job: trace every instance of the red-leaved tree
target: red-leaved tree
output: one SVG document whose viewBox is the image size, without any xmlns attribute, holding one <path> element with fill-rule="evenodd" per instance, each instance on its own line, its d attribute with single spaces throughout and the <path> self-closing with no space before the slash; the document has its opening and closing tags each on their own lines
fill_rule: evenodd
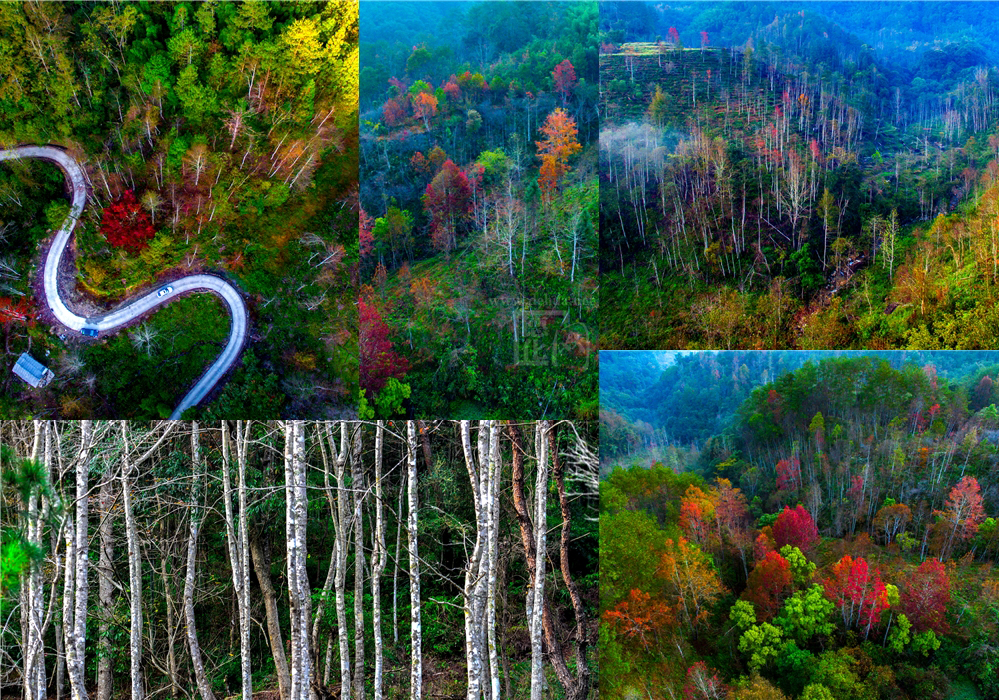
<svg viewBox="0 0 999 700">
<path fill-rule="evenodd" d="M 124 194 L 115 202 L 104 209 L 100 230 L 111 245 L 135 252 L 142 249 L 148 245 L 148 241 L 154 237 L 155 232 L 148 213 L 135 198 L 132 190 L 126 190 Z"/>
<path fill-rule="evenodd" d="M 770 620 L 777 614 L 786 595 L 790 591 L 792 580 L 790 564 L 781 554 L 775 551 L 769 551 L 751 572 L 747 581 L 746 598 L 756 605 L 758 618 L 761 622 Z"/>
<path fill-rule="evenodd" d="M 871 571 L 866 560 L 861 557 L 854 559 L 850 555 L 846 555 L 831 568 L 832 576 L 824 581 L 825 596 L 833 601 L 841 614 L 844 625 L 847 629 L 856 628 L 863 631 L 866 639 L 872 626 L 878 621 L 880 612 L 888 607 L 887 592 L 877 569 Z"/>
<path fill-rule="evenodd" d="M 471 188 L 467 177 L 451 159 L 446 159 L 440 170 L 427 187 L 423 199 L 424 208 L 431 220 L 431 236 L 433 245 L 437 250 L 448 252 L 456 247 L 457 234 L 461 224 L 468 216 L 471 206 Z"/>
<path fill-rule="evenodd" d="M 561 96 L 563 105 L 566 105 L 568 98 L 577 82 L 577 77 L 573 66 L 569 59 L 565 59 L 560 63 L 556 65 L 553 71 L 553 77 L 556 92 Z"/>
<path fill-rule="evenodd" d="M 945 617 L 947 606 L 950 602 L 950 581 L 943 564 L 935 559 L 928 559 L 922 563 L 908 579 L 900 598 L 902 609 L 917 633 L 931 628 L 936 634 L 947 634 L 948 625 Z"/>
<path fill-rule="evenodd" d="M 786 506 L 773 525 L 773 534 L 778 548 L 788 544 L 797 547 L 803 551 L 807 551 L 819 538 L 817 528 L 811 515 L 800 504 L 793 510 Z"/>
<path fill-rule="evenodd" d="M 686 681 L 683 690 L 685 700 L 721 700 L 727 697 L 728 691 L 720 679 L 716 670 L 707 666 L 704 661 L 697 661 L 687 670 Z"/>
<path fill-rule="evenodd" d="M 360 387 L 368 391 L 369 395 L 382 389 L 389 378 L 401 379 L 409 369 L 408 360 L 395 352 L 392 344 L 388 337 L 389 330 L 375 307 L 361 300 L 359 304 L 360 366 Z"/>
<path fill-rule="evenodd" d="M 368 255 L 372 252 L 374 244 L 373 237 L 373 229 L 374 219 L 361 207 L 359 217 L 359 241 L 360 255 L 363 257 Z"/>
<path fill-rule="evenodd" d="M 8 297 L 0 297 L 0 325 L 6 326 L 13 322 L 19 322 L 33 325 L 35 318 L 35 310 L 26 297 L 21 297 L 16 300 Z"/>
<path fill-rule="evenodd" d="M 976 534 L 980 523 L 985 519 L 984 507 L 979 485 L 976 478 L 966 475 L 951 491 L 942 511 L 934 511 L 934 514 L 941 515 L 948 524 L 949 533 L 946 546 L 940 552 L 941 562 L 952 550 L 955 538 L 969 539 Z"/>
<path fill-rule="evenodd" d="M 777 476 L 777 491 L 785 490 L 794 491 L 798 489 L 801 483 L 800 460 L 796 454 L 789 459 L 785 459 L 779 460 L 776 466 Z"/>
</svg>

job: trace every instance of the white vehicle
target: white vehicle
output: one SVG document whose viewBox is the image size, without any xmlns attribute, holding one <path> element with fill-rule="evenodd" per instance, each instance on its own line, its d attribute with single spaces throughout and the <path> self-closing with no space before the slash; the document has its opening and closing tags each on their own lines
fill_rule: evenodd
<svg viewBox="0 0 999 700">
<path fill-rule="evenodd" d="M 165 296 L 173 291 L 173 287 L 171 286 L 167 286 L 158 291 L 158 297 L 162 297 Z"/>
</svg>

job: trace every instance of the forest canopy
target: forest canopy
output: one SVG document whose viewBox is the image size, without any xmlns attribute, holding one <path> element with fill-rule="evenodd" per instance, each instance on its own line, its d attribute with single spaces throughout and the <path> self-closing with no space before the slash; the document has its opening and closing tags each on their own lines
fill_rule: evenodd
<svg viewBox="0 0 999 700">
<path fill-rule="evenodd" d="M 601 550 L 601 688 L 611 698 L 638 690 L 652 697 L 811 698 L 838 697 L 917 698 L 994 696 L 999 662 L 993 644 L 999 622 L 997 517 L 999 513 L 999 417 L 993 379 L 997 358 L 986 353 L 792 353 L 679 353 L 668 360 L 658 389 L 669 397 L 669 408 L 650 423 L 644 444 L 609 443 L 610 455 L 603 456 L 604 435 L 626 423 L 630 352 L 616 360 L 616 400 L 625 413 L 610 421 L 602 413 Z M 662 421 L 676 415 L 701 426 L 682 442 L 668 439 Z M 638 356 L 633 365 L 645 372 L 650 359 Z"/>
</svg>

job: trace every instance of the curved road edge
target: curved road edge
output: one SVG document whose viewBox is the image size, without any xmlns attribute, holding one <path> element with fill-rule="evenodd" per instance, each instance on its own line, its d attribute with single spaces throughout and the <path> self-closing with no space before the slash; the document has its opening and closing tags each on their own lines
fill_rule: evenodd
<svg viewBox="0 0 999 700">
<path fill-rule="evenodd" d="M 248 325 L 246 305 L 237 289 L 227 281 L 217 276 L 202 274 L 185 276 L 170 283 L 172 291 L 162 296 L 155 290 L 124 304 L 113 311 L 99 316 L 87 317 L 74 313 L 59 295 L 58 270 L 73 230 L 86 205 L 87 193 L 87 179 L 80 165 L 62 149 L 54 146 L 22 146 L 12 149 L 0 151 L 0 161 L 33 158 L 55 163 L 64 173 L 73 193 L 70 212 L 55 236 L 47 254 L 43 273 L 45 301 L 58 321 L 69 328 L 78 331 L 85 327 L 95 328 L 99 331 L 113 331 L 126 325 L 142 315 L 168 303 L 181 294 L 200 291 L 212 292 L 222 298 L 229 310 L 231 320 L 229 338 L 222 352 L 188 392 L 170 415 L 171 420 L 179 419 L 185 410 L 198 404 L 218 383 L 235 362 L 246 339 Z"/>
</svg>

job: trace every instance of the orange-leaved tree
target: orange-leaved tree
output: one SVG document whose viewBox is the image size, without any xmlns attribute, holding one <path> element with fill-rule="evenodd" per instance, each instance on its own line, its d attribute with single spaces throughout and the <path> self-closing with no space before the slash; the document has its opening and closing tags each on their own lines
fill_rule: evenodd
<svg viewBox="0 0 999 700">
<path fill-rule="evenodd" d="M 690 543 L 681 537 L 677 542 L 668 539 L 657 576 L 666 583 L 667 602 L 672 602 L 682 621 L 689 631 L 692 637 L 696 638 L 698 629 L 707 619 L 711 607 L 715 601 L 725 590 L 709 559 L 697 546 Z"/>
<path fill-rule="evenodd" d="M 536 142 L 539 156 L 542 160 L 538 181 L 544 202 L 550 202 L 556 190 L 560 178 L 570 170 L 568 163 L 570 157 L 580 151 L 582 147 L 577 139 L 578 131 L 575 120 L 562 108 L 556 108 L 547 118 L 540 130 L 546 137 L 544 141 Z"/>
<path fill-rule="evenodd" d="M 620 602 L 613 609 L 606 611 L 603 615 L 604 622 L 617 628 L 621 635 L 627 639 L 636 641 L 644 648 L 662 645 L 661 634 L 668 633 L 676 624 L 675 612 L 662 599 L 653 598 L 650 594 L 638 589 L 632 589 L 627 599 Z"/>
<path fill-rule="evenodd" d="M 425 92 L 421 92 L 413 98 L 413 103 L 414 115 L 419 118 L 423 119 L 425 128 L 429 131 L 429 119 L 437 114 L 438 99 L 432 94 Z"/>
</svg>

